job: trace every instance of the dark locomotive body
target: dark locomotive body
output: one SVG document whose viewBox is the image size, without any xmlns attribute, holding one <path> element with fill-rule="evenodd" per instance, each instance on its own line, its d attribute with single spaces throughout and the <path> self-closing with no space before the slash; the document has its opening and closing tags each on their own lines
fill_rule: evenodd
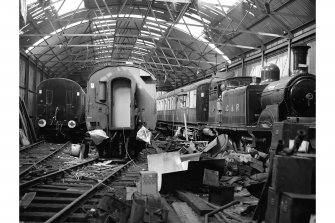
<svg viewBox="0 0 335 223">
<path fill-rule="evenodd" d="M 100 129 L 106 132 L 109 139 L 104 141 L 101 145 L 98 145 L 99 155 L 105 157 L 127 158 L 130 156 L 134 156 L 146 145 L 140 141 L 136 140 L 136 133 L 143 125 L 148 129 L 155 129 L 156 123 L 156 106 L 155 102 L 156 88 L 155 78 L 152 74 L 140 67 L 127 65 L 118 66 L 106 67 L 95 72 L 90 76 L 88 82 L 86 110 L 86 122 L 88 130 Z"/>
<path fill-rule="evenodd" d="M 200 81 L 189 86 L 182 87 L 157 98 L 158 112 L 158 126 L 162 129 L 170 129 L 174 126 L 184 126 L 184 120 L 180 118 L 180 113 L 185 113 L 188 126 L 189 129 L 193 130 L 193 138 L 199 140 L 203 140 L 209 133 L 226 134 L 237 147 L 249 144 L 263 150 L 267 150 L 271 143 L 271 131 L 274 122 L 286 122 L 299 123 L 310 127 L 315 133 L 315 76 L 302 69 L 296 69 L 291 76 L 283 78 L 279 80 L 279 69 L 275 64 L 270 64 L 262 69 L 261 78 L 252 77 L 214 78 Z M 181 92 L 189 102 L 184 102 L 180 96 Z M 306 57 L 307 51 L 305 47 L 298 46 L 298 50 L 304 49 Z M 304 60 L 294 60 L 304 64 Z M 192 108 L 196 113 L 189 112 Z M 170 118 L 166 117 L 169 113 Z M 184 106 L 178 105 L 184 103 Z"/>
<path fill-rule="evenodd" d="M 83 136 L 86 130 L 85 121 L 85 101 L 86 95 L 85 93 L 79 84 L 71 80 L 63 78 L 51 78 L 40 83 L 37 88 L 37 99 L 36 101 L 39 132 L 42 135 L 48 140 L 57 139 L 68 139 L 76 142 Z"/>
</svg>

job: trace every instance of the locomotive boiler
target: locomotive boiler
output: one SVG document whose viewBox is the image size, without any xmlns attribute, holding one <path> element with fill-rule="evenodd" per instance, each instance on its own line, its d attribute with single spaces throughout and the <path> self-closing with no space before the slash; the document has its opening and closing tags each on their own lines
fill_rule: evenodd
<svg viewBox="0 0 335 223">
<path fill-rule="evenodd" d="M 86 130 L 85 121 L 85 100 L 86 94 L 79 84 L 69 79 L 63 78 L 51 78 L 41 82 L 37 87 L 37 95 L 36 102 L 39 133 L 44 136 L 47 140 L 62 139 L 72 140 L 73 142 L 77 142 L 82 137 Z"/>
<path fill-rule="evenodd" d="M 120 65 L 118 66 L 112 66 L 103 68 L 90 75 L 87 87 L 86 120 L 87 129 L 90 130 L 100 129 L 106 132 L 108 139 L 98 146 L 99 155 L 103 157 L 128 158 L 137 154 L 143 148 L 146 144 L 136 140 L 136 133 L 143 125 L 148 129 L 155 129 L 156 123 L 156 106 L 155 102 L 156 88 L 156 79 L 152 74 L 140 67 L 129 65 Z"/>
<path fill-rule="evenodd" d="M 170 129 L 174 126 L 183 126 L 183 120 L 180 114 L 185 113 L 188 128 L 192 130 L 195 139 L 203 140 L 209 132 L 219 134 L 226 134 L 236 147 L 251 145 L 261 150 L 267 150 L 271 143 L 271 131 L 274 122 L 286 122 L 299 123 L 307 126 L 315 131 L 315 75 L 309 74 L 306 68 L 307 45 L 300 44 L 292 47 L 294 58 L 294 70 L 290 76 L 279 79 L 280 75 L 280 70 L 276 65 L 270 64 L 262 68 L 261 74 L 261 78 L 246 76 L 241 77 L 221 78 L 216 77 L 200 81 L 189 86 L 182 87 L 157 98 L 158 114 L 158 127 Z"/>
</svg>

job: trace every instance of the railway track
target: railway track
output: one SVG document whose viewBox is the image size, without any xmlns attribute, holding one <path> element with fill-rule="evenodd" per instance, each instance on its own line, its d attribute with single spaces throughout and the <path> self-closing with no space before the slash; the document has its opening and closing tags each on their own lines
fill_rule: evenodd
<svg viewBox="0 0 335 223">
<path fill-rule="evenodd" d="M 20 149 L 20 179 L 21 179 L 26 176 L 33 171 L 34 171 L 38 169 L 47 161 L 51 159 L 60 152 L 64 150 L 68 146 L 70 145 L 68 141 L 67 143 L 61 145 L 57 144 L 46 143 L 42 140 L 41 142 L 33 144 L 31 146 Z"/>
<path fill-rule="evenodd" d="M 53 173 L 48 174 L 20 184 L 20 221 L 27 222 L 88 222 L 88 213 L 92 208 L 98 204 L 104 193 L 110 192 L 113 190 L 110 185 L 126 169 L 133 164 L 132 160 L 124 164 L 120 164 L 113 162 L 107 162 L 96 158 L 77 165 L 66 168 Z"/>
<path fill-rule="evenodd" d="M 78 164 L 87 161 L 86 159 L 79 159 L 71 155 L 71 146 L 70 142 L 63 144 L 57 144 L 41 142 L 40 143 L 31 147 L 22 149 L 20 151 L 20 183 L 28 182 L 35 178 L 55 172 L 61 169 L 64 169 Z M 94 159 L 94 155 L 87 159 Z"/>
</svg>

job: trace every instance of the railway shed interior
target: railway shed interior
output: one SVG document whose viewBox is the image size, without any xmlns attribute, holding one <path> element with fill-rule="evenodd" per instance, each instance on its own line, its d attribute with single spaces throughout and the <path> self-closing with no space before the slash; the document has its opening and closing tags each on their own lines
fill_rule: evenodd
<svg viewBox="0 0 335 223">
<path fill-rule="evenodd" d="M 316 57 L 316 0 L 47 0 L 19 0 L 19 70 L 20 122 L 20 221 L 57 222 L 167 222 L 312 222 L 316 215 L 315 203 L 316 183 L 315 179 L 316 141 L 315 103 Z M 81 108 L 82 112 L 71 112 L 72 117 L 63 115 L 61 106 L 48 110 L 48 101 L 61 97 L 43 86 L 55 79 L 62 81 L 70 78 L 71 92 L 64 88 L 66 99 L 65 111 Z M 54 125 L 56 121 L 57 137 L 61 134 L 73 143 L 55 146 L 39 140 L 44 137 L 43 126 Z M 262 82 L 267 75 L 279 67 L 278 80 L 274 84 Z M 143 199 L 159 211 L 135 212 Z M 45 195 L 78 204 L 69 206 L 47 202 Z M 79 128 L 80 137 L 65 136 L 67 126 L 71 130 Z M 64 167 L 52 158 L 45 158 L 44 148 L 64 162 Z M 140 126 L 149 128 L 151 136 L 138 143 L 139 133 L 148 134 Z M 292 99 L 289 95 L 295 95 L 303 90 L 303 102 Z M 29 152 L 21 153 L 32 145 L 39 155 L 33 156 Z M 50 122 L 40 114 L 42 110 L 53 115 Z M 41 179 L 47 175 L 53 176 L 54 183 Z M 104 147 L 117 148 L 118 153 L 105 151 Z M 237 98 L 231 108 L 227 96 Z M 301 46 L 306 47 L 304 56 L 296 50 Z M 299 103 L 303 109 L 287 108 Z M 111 185 L 101 191 L 95 190 L 105 184 Z M 276 89 L 275 93 L 270 91 L 279 85 L 288 90 Z M 283 94 L 272 100 L 268 94 Z M 110 162 L 103 156 L 118 156 Z M 119 97 L 131 105 L 125 107 Z M 66 180 L 55 182 L 60 175 Z M 80 178 L 77 186 L 69 185 Z M 84 194 L 91 200 L 80 200 Z M 70 170 L 75 177 L 65 176 Z M 108 143 L 100 137 L 112 139 Z M 142 148 L 132 151 L 131 146 Z M 308 113 L 309 105 L 315 109 Z M 84 180 L 90 181 L 89 189 Z M 139 192 L 131 195 L 131 189 Z M 93 131 L 104 129 L 103 133 Z M 58 195 L 51 195 L 51 189 Z M 100 136 L 97 143 L 96 133 Z M 50 167 L 44 167 L 48 161 Z"/>
</svg>

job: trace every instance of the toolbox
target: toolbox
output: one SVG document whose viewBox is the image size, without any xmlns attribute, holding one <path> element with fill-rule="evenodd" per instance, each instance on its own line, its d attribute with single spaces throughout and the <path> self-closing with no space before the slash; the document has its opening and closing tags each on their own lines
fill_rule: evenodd
<svg viewBox="0 0 335 223">
<path fill-rule="evenodd" d="M 309 223 L 310 218 L 312 214 L 315 214 L 315 209 L 316 205 L 315 200 L 315 195 L 296 194 L 292 193 L 283 193 L 281 197 L 280 208 L 279 223 Z"/>
<path fill-rule="evenodd" d="M 281 193 L 276 191 L 271 187 L 269 187 L 268 192 L 268 197 L 266 213 L 265 218 L 265 222 L 268 223 L 278 223 L 279 218 L 280 204 Z"/>
<path fill-rule="evenodd" d="M 273 162 L 272 186 L 274 190 L 282 192 L 287 192 L 303 194 L 310 194 L 311 192 L 312 179 L 313 167 L 313 160 L 308 158 L 295 156 L 289 156 L 275 155 Z"/>
</svg>

